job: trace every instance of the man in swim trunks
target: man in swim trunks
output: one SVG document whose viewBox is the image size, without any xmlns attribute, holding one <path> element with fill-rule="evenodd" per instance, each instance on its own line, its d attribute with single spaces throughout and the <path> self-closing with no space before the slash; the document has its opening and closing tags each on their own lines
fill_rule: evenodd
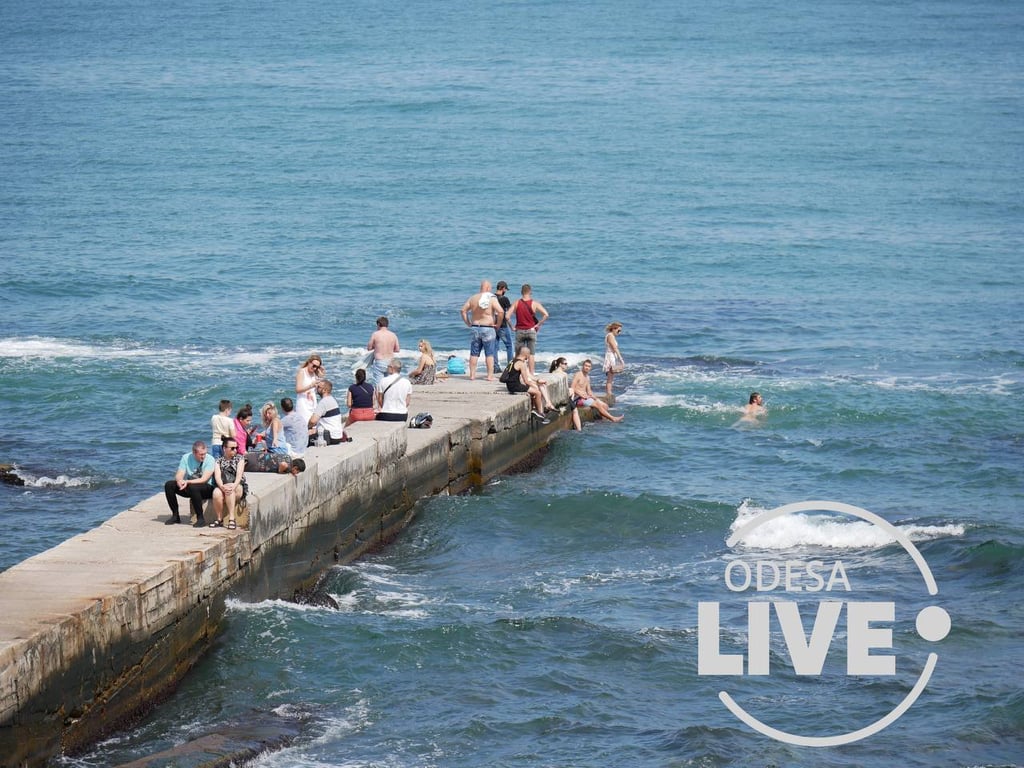
<svg viewBox="0 0 1024 768">
<path fill-rule="evenodd" d="M 581 363 L 581 369 L 574 376 L 570 388 L 570 398 L 573 398 L 577 408 L 588 407 L 594 408 L 602 417 L 614 422 L 621 422 L 625 417 L 612 415 L 606 404 L 595 396 L 591 388 L 590 373 L 593 364 L 588 358 Z"/>
<path fill-rule="evenodd" d="M 487 280 L 482 280 L 479 292 L 469 297 L 461 309 L 462 320 L 471 330 L 471 340 L 469 364 L 469 380 L 475 380 L 477 362 L 481 351 L 484 350 L 487 376 L 486 381 L 496 381 L 494 374 L 494 363 L 497 350 L 497 339 L 496 328 L 502 324 L 505 314 L 495 295 L 491 291 L 491 283 Z"/>
<path fill-rule="evenodd" d="M 367 372 L 372 384 L 376 384 L 388 374 L 387 368 L 390 360 L 400 352 L 399 340 L 396 334 L 389 329 L 389 321 L 387 317 L 381 316 L 376 321 L 377 329 L 370 337 L 366 349 L 373 351 L 373 362 L 369 371 Z"/>
</svg>

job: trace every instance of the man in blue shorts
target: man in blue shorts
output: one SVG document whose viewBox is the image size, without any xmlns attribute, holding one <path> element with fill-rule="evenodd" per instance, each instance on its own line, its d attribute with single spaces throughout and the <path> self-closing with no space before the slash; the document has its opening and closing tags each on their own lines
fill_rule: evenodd
<svg viewBox="0 0 1024 768">
<path fill-rule="evenodd" d="M 477 362 L 481 351 L 485 354 L 487 381 L 496 381 L 494 374 L 494 362 L 497 350 L 497 341 L 496 328 L 504 321 L 504 312 L 496 297 L 491 291 L 491 283 L 487 280 L 482 280 L 480 287 L 480 291 L 469 298 L 460 310 L 463 321 L 471 329 L 471 340 L 469 364 L 469 380 L 475 380 Z"/>
</svg>

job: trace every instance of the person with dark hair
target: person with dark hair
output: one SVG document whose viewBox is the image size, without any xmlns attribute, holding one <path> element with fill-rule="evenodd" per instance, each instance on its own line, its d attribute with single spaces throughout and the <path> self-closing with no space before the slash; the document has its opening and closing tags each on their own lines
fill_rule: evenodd
<svg viewBox="0 0 1024 768">
<path fill-rule="evenodd" d="M 222 442 L 223 455 L 214 462 L 214 487 L 212 495 L 216 521 L 210 523 L 210 527 L 224 527 L 224 518 L 225 506 L 227 513 L 227 528 L 234 531 L 237 526 L 235 516 L 236 505 L 246 497 L 248 489 L 244 479 L 246 459 L 238 453 L 238 443 L 234 437 L 226 437 Z"/>
<path fill-rule="evenodd" d="M 302 455 L 309 441 L 309 434 L 308 421 L 303 419 L 294 409 L 294 404 L 291 398 L 285 397 L 280 400 L 282 415 L 280 419 L 284 431 L 284 435 L 292 455 Z"/>
<path fill-rule="evenodd" d="M 232 408 L 232 402 L 227 399 L 221 399 L 219 403 L 219 412 L 211 417 L 211 448 L 214 458 L 218 458 L 222 453 L 222 448 L 223 438 L 234 436 L 234 428 L 233 419 L 231 414 Z"/>
<path fill-rule="evenodd" d="M 514 358 L 514 351 L 512 337 L 510 308 L 512 304 L 511 300 L 506 296 L 508 285 L 506 281 L 502 280 L 497 283 L 495 290 L 495 294 L 504 314 L 502 321 L 497 327 L 497 339 L 499 346 L 504 346 L 506 353 L 506 367 Z M 496 369 L 498 361 L 496 353 L 495 357 Z"/>
<path fill-rule="evenodd" d="M 755 422 L 767 415 L 767 411 L 765 407 L 763 398 L 759 392 L 755 391 L 750 394 L 747 405 L 745 406 L 741 417 L 741 421 Z"/>
<path fill-rule="evenodd" d="M 303 458 L 299 457 L 290 459 L 277 454 L 264 453 L 260 454 L 253 452 L 246 455 L 245 460 L 245 470 L 250 472 L 289 474 L 294 476 L 306 470 L 306 464 Z"/>
<path fill-rule="evenodd" d="M 549 373 L 557 375 L 566 380 L 568 391 L 568 360 L 564 357 L 557 357 L 551 363 L 549 369 Z M 574 429 L 578 432 L 582 430 L 581 418 L 570 391 L 568 401 Z"/>
<path fill-rule="evenodd" d="M 506 385 L 509 393 L 528 393 L 531 397 L 533 404 L 532 415 L 541 420 L 542 425 L 550 422 L 545 415 L 545 410 L 551 411 L 555 410 L 548 395 L 546 382 L 534 378 L 529 371 L 529 346 L 523 345 L 518 348 L 515 360 L 512 365 Z"/>
<path fill-rule="evenodd" d="M 251 438 L 256 428 L 252 423 L 253 415 L 251 404 L 247 403 L 237 411 L 234 421 L 234 435 L 238 443 L 240 451 L 247 451 L 250 446 L 254 444 Z"/>
<path fill-rule="evenodd" d="M 213 492 L 212 478 L 214 473 L 214 461 L 212 456 L 208 454 L 206 444 L 202 441 L 195 441 L 191 451 L 182 455 L 174 479 L 166 482 L 164 488 L 167 502 L 172 514 L 166 525 L 181 523 L 177 497 L 189 498 L 192 511 L 196 517 L 195 527 L 204 526 L 203 501 L 212 498 Z"/>
<path fill-rule="evenodd" d="M 387 373 L 387 366 L 392 357 L 400 352 L 399 340 L 396 334 L 389 329 L 389 319 L 385 316 L 379 316 L 376 321 L 377 329 L 371 336 L 365 349 L 373 351 L 373 361 L 369 373 L 371 384 L 377 384 Z"/>
<path fill-rule="evenodd" d="M 374 387 L 366 381 L 366 370 L 360 367 L 355 374 L 356 382 L 347 389 L 346 404 L 349 409 L 345 427 L 357 421 L 371 421 L 375 420 L 374 395 Z"/>
</svg>

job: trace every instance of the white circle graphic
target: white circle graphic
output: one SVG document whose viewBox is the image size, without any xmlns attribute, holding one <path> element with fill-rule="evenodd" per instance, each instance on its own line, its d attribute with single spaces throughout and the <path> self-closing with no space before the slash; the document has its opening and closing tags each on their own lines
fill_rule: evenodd
<svg viewBox="0 0 1024 768">
<path fill-rule="evenodd" d="M 725 691 L 719 691 L 719 698 L 734 716 L 756 731 L 777 740 L 797 746 L 832 747 L 856 742 L 879 732 L 894 722 L 910 708 L 924 690 L 937 663 L 938 654 L 931 652 L 919 677 L 905 698 L 885 716 L 858 730 L 830 736 L 804 736 L 779 730 L 762 722 L 747 712 Z M 921 574 L 930 595 L 937 595 L 938 588 L 928 565 L 916 547 L 906 534 L 880 516 L 862 508 L 840 502 L 815 500 L 798 502 L 781 506 L 760 515 L 737 530 L 725 542 L 732 548 L 758 527 L 780 517 L 801 512 L 830 511 L 851 515 L 881 528 L 896 540 L 912 558 Z M 937 642 L 947 635 L 951 627 L 950 617 L 942 607 L 932 605 L 922 609 L 917 616 L 916 627 L 919 636 L 930 642 Z"/>
</svg>

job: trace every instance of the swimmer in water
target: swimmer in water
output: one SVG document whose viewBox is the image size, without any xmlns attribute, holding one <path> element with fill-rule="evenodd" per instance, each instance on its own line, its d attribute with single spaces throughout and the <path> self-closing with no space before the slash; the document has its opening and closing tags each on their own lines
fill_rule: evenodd
<svg viewBox="0 0 1024 768">
<path fill-rule="evenodd" d="M 743 413 L 740 419 L 741 422 L 756 422 L 760 419 L 764 418 L 767 414 L 763 399 L 760 393 L 755 391 L 751 393 L 747 405 L 743 408 Z"/>
</svg>

